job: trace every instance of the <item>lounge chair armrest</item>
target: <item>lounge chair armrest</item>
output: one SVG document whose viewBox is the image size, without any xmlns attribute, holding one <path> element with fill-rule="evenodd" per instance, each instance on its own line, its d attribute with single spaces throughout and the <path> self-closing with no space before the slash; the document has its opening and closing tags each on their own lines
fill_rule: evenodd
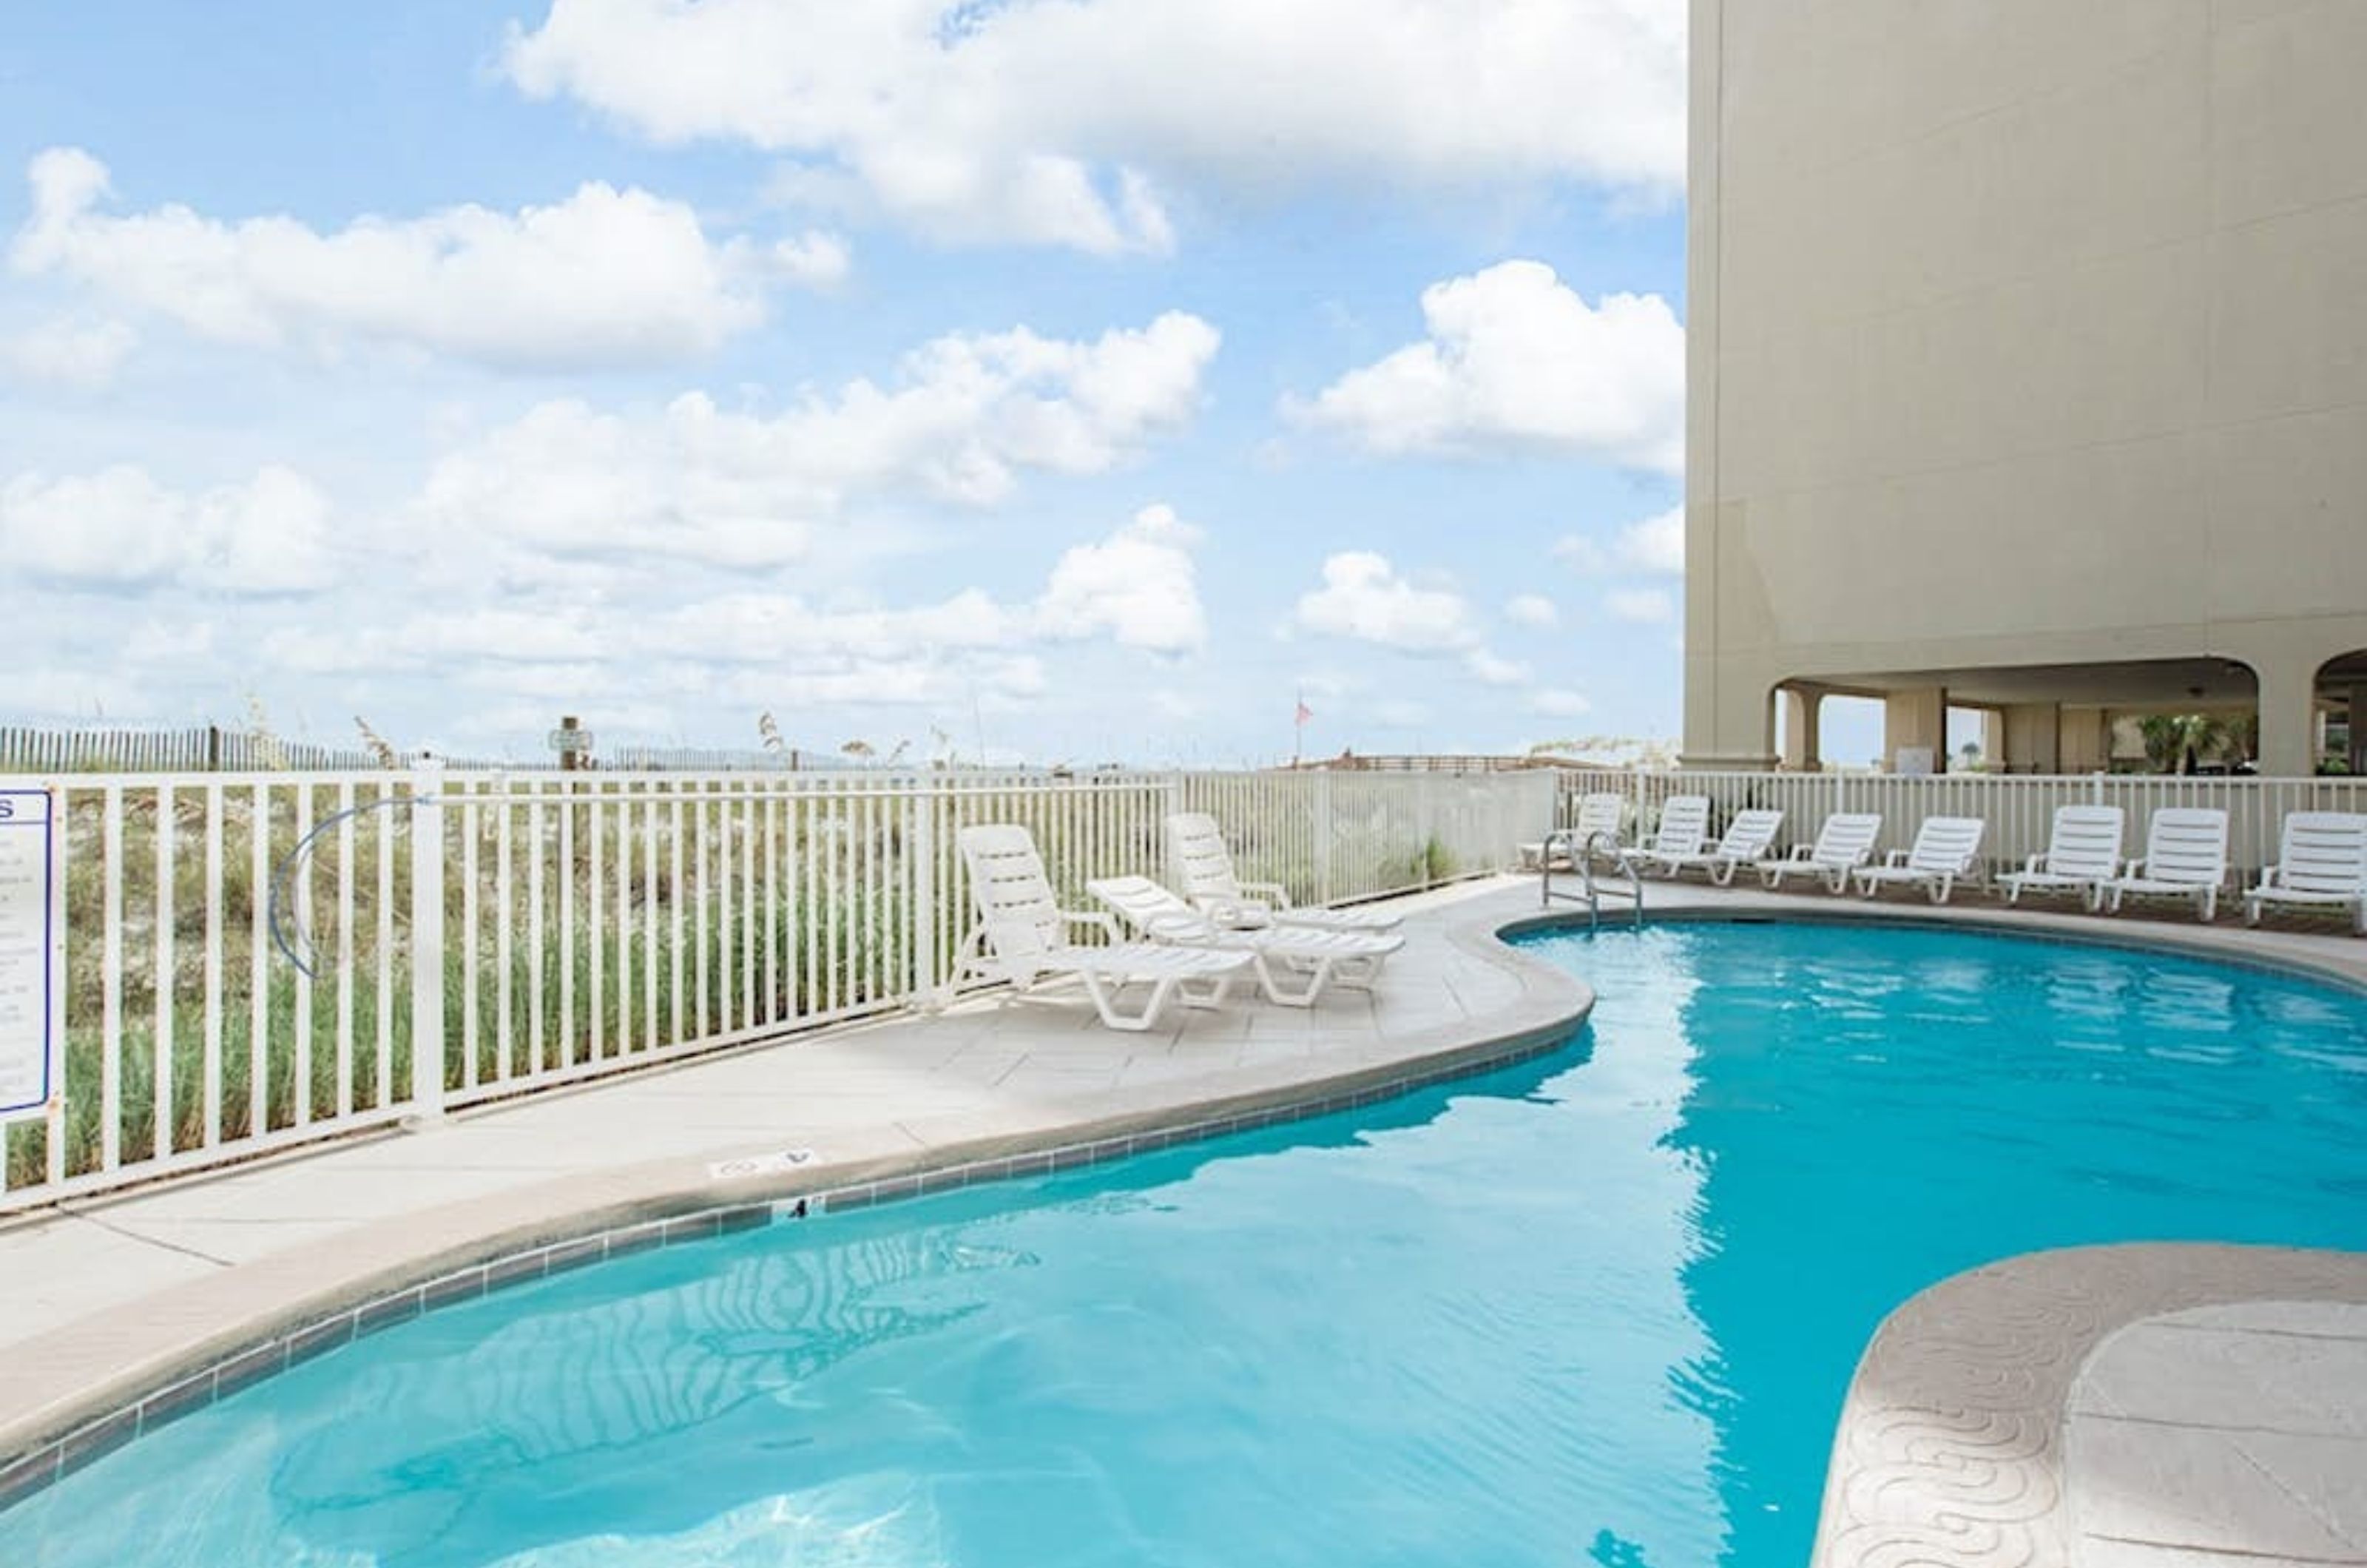
<svg viewBox="0 0 2367 1568">
<path fill-rule="evenodd" d="M 1785 858 L 1788 862 L 1804 863 L 1809 861 L 1812 853 L 1812 846 L 1806 844 L 1795 844 Z"/>
<path fill-rule="evenodd" d="M 1182 942 L 1190 942 L 1208 936 L 1208 921 L 1205 917 L 1176 912 L 1164 912 L 1151 915 L 1138 923 L 1145 933 L 1153 937 Z"/>
<path fill-rule="evenodd" d="M 2027 856 L 2022 871 L 2026 875 L 2038 873 L 2045 857 L 2044 852 L 2035 852 Z"/>
<path fill-rule="evenodd" d="M 1238 882 L 1237 886 L 1242 893 L 1261 901 L 1269 908 L 1288 909 L 1293 906 L 1286 889 L 1279 884 L 1257 882 Z"/>
<path fill-rule="evenodd" d="M 1264 902 L 1252 898 L 1220 899 L 1217 898 L 1201 898 L 1198 908 L 1213 921 L 1221 927 L 1242 929 L 1254 929 L 1271 924 L 1272 908 Z"/>
<path fill-rule="evenodd" d="M 1909 851 L 1895 849 L 1887 852 L 1882 863 L 1888 867 L 1895 867 L 1906 864 L 1909 856 Z"/>
</svg>

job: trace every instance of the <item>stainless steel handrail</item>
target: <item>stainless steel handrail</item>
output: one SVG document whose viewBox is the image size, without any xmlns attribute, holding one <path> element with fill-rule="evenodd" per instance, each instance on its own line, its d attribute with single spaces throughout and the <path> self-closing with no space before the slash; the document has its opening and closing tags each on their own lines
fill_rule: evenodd
<svg viewBox="0 0 2367 1568">
<path fill-rule="evenodd" d="M 1599 929 L 1601 899 L 1607 895 L 1632 902 L 1636 929 L 1643 928 L 1645 896 L 1641 878 L 1621 855 L 1621 847 L 1613 834 L 1598 829 L 1578 841 L 1575 829 L 1560 829 L 1548 832 L 1540 852 L 1541 907 L 1549 907 L 1556 898 L 1587 905 L 1591 931 Z M 1553 885 L 1557 851 L 1565 855 L 1580 878 L 1580 893 L 1557 892 Z M 1598 852 L 1625 873 L 1625 886 L 1600 884 L 1595 876 L 1594 864 Z"/>
</svg>

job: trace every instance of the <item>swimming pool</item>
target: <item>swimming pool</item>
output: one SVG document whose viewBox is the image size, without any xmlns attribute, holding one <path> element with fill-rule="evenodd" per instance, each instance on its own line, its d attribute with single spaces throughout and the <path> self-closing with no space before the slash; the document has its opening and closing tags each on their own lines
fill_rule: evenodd
<svg viewBox="0 0 2367 1568">
<path fill-rule="evenodd" d="M 1589 1027 L 1554 1055 L 1379 1107 L 1093 1168 L 650 1252 L 448 1308 L 365 1339 L 168 1426 L 0 1516 L 0 1562 L 51 1568 L 298 1564 L 590 1568 L 596 1564 L 1562 1564 L 1587 1554 L 1608 1568 L 1805 1562 L 1835 1417 L 1854 1359 L 1886 1310 L 1947 1273 L 2033 1247 L 2119 1239 L 2214 1239 L 2367 1247 L 2367 998 L 2315 983 L 2184 958 L 1931 930 L 1688 924 L 1532 942 L 1600 991 Z"/>
</svg>

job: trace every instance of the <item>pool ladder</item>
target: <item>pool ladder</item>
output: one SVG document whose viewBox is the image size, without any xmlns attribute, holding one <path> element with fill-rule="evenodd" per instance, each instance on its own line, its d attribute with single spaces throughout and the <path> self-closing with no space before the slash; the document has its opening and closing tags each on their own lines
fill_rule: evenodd
<svg viewBox="0 0 2367 1568">
<path fill-rule="evenodd" d="M 1600 929 L 1602 898 L 1608 897 L 1631 902 L 1636 929 L 1642 930 L 1644 916 L 1644 888 L 1640 877 L 1620 859 L 1617 840 L 1601 829 L 1588 834 L 1580 841 L 1575 829 L 1562 828 L 1548 834 L 1540 853 L 1541 905 L 1547 908 L 1557 899 L 1586 904 L 1591 930 Z M 1565 855 L 1580 878 L 1580 891 L 1574 893 L 1556 890 L 1555 867 L 1557 853 Z M 1625 871 L 1624 879 L 1605 884 L 1597 880 L 1593 865 L 1598 853 Z"/>
</svg>

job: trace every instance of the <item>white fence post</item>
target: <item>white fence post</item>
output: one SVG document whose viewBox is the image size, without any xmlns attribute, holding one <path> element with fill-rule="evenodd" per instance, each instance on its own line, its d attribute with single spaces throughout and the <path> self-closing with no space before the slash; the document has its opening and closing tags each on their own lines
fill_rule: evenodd
<svg viewBox="0 0 2367 1568">
<path fill-rule="evenodd" d="M 444 819 L 436 798 L 442 783 L 441 766 L 429 758 L 412 770 L 411 958 L 411 1031 L 413 1098 L 422 1117 L 431 1121 L 443 1117 L 447 1043 L 445 1022 L 445 870 Z M 465 889 L 463 897 L 473 897 L 474 889 Z"/>
<path fill-rule="evenodd" d="M 920 997 L 932 997 L 939 986 L 939 944 L 938 912 L 944 902 L 944 889 L 939 886 L 940 868 L 936 847 L 935 823 L 940 792 L 933 775 L 909 796 L 914 811 L 909 852 L 914 863 L 912 926 L 918 956 L 913 981 Z"/>
<path fill-rule="evenodd" d="M 1818 808 L 1881 811 L 1886 849 L 1903 846 L 1932 811 L 1984 816 L 1991 859 L 2011 863 L 2046 845 L 2052 808 L 2068 801 L 2117 802 L 2127 813 L 2124 854 L 2141 853 L 2152 816 L 2169 806 L 2217 805 L 2229 812 L 2231 874 L 2248 877 L 2274 852 L 2283 818 L 2302 808 L 2367 810 L 2367 780 L 2103 776 L 1678 774 L 1628 769 L 1566 775 L 1293 773 L 1149 774 L 1090 784 L 997 775 L 878 781 L 861 776 L 635 779 L 556 773 L 520 791 L 501 775 L 457 777 L 427 761 L 406 773 L 273 774 L 237 784 L 156 775 L 99 775 L 58 787 L 59 814 L 84 830 L 57 836 L 60 886 L 70 856 L 89 885 L 67 908 L 76 948 L 107 960 L 76 1007 L 101 1060 L 53 1119 L 46 1168 L 0 1190 L 0 1213 L 399 1120 L 429 1121 L 456 1108 L 754 1037 L 906 1004 L 942 987 L 968 900 L 946 834 L 973 817 L 1033 820 L 1066 878 L 1157 861 L 1161 817 L 1177 808 L 1214 808 L 1254 868 L 1323 903 L 1433 885 L 1434 840 L 1460 877 L 1510 863 L 1539 818 L 1561 823 L 1587 788 L 1616 789 L 1635 806 L 1640 833 L 1670 791 L 1784 807 L 1795 842 L 1814 840 Z M 159 1090 L 155 1127 L 143 1138 L 121 1136 L 133 995 L 186 966 L 198 924 L 204 924 L 204 974 L 153 999 L 155 1079 L 198 1066 L 201 1082 L 177 1099 Z M 386 805 L 368 829 L 378 854 L 359 855 L 354 822 L 331 823 L 333 853 L 309 859 L 311 806 L 325 789 L 344 807 Z M 600 986 L 630 978 L 625 1027 L 613 1042 L 578 993 L 577 964 Z M 409 962 L 411 1089 L 397 1098 L 389 1053 L 404 1049 L 383 995 L 402 996 Z M 233 921 L 224 878 L 239 869 L 256 891 L 250 909 Z M 335 917 L 314 953 L 310 922 L 321 882 Z M 363 1100 L 354 1052 L 368 1047 L 382 1093 Z M 378 1027 L 357 1037 L 357 999 L 373 979 Z M 205 844 L 192 855 L 193 819 L 171 815 L 202 793 Z M 410 876 L 407 954 L 398 935 L 402 875 Z M 311 1054 L 333 1043 L 339 1055 L 316 1086 Z M 173 1124 L 195 1111 L 203 1128 L 184 1148 Z M 662 973 L 672 977 L 674 1019 L 661 1028 Z M 781 839 L 773 825 L 776 793 L 789 808 Z M 66 1147 L 67 1127 L 88 1128 L 89 1146 Z M 900 822 L 909 865 L 888 857 Z M 612 964 L 620 937 L 633 962 L 620 974 Z"/>
<path fill-rule="evenodd" d="M 1311 833 L 1316 886 L 1315 891 L 1316 902 L 1328 905 L 1332 899 L 1332 854 L 1333 834 L 1331 774 L 1328 770 L 1314 773 L 1315 795 Z"/>
</svg>

